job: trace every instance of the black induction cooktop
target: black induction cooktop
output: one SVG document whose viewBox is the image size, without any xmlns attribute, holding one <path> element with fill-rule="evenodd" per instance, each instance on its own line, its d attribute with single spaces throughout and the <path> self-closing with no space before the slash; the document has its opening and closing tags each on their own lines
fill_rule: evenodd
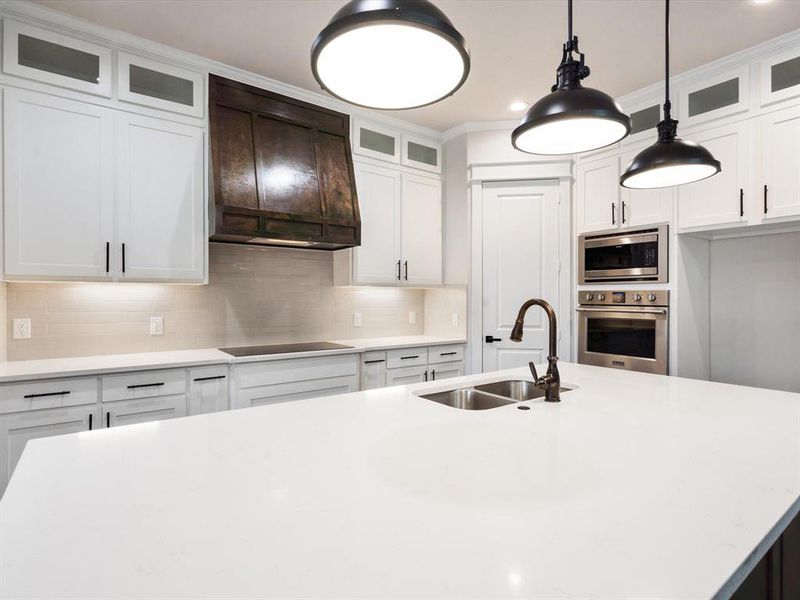
<svg viewBox="0 0 800 600">
<path fill-rule="evenodd" d="M 235 357 L 240 357 L 289 353 L 344 349 L 349 349 L 353 347 L 351 346 L 329 342 L 305 342 L 303 343 L 281 344 L 254 346 L 250 346 L 227 348 L 219 348 L 219 350 Z"/>
</svg>

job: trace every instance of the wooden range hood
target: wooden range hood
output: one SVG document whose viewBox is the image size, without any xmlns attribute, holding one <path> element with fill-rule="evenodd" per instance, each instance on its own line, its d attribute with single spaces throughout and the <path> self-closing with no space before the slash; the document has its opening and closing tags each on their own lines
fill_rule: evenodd
<svg viewBox="0 0 800 600">
<path fill-rule="evenodd" d="M 214 208 L 211 221 L 211 241 L 335 250 L 360 245 L 360 220 L 349 136 L 349 116 L 304 102 L 210 74 L 209 92 Z"/>
</svg>

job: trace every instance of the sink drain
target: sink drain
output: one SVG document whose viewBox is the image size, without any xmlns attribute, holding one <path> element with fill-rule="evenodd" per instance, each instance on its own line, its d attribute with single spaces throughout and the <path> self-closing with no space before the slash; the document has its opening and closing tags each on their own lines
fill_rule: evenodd
<svg viewBox="0 0 800 600">
<path fill-rule="evenodd" d="M 516 407 L 518 408 L 516 409 L 521 410 L 530 410 L 530 406 L 522 405 Z"/>
</svg>

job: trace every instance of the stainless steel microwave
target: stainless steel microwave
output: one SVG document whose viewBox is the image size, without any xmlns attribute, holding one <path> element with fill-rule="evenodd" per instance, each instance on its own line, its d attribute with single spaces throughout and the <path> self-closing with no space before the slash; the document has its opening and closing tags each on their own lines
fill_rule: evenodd
<svg viewBox="0 0 800 600">
<path fill-rule="evenodd" d="M 668 281 L 668 255 L 669 239 L 668 224 L 654 228 L 623 231 L 601 234 L 586 234 L 579 236 L 578 253 L 578 276 L 580 284 L 597 283 L 646 281 L 663 283 Z"/>
</svg>

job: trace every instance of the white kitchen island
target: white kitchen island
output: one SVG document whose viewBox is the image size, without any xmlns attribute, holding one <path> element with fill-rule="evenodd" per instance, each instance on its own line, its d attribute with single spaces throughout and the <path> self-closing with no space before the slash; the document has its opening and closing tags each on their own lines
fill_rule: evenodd
<svg viewBox="0 0 800 600">
<path fill-rule="evenodd" d="M 484 411 L 464 411 L 421 399 L 414 393 L 449 389 L 473 383 L 531 376 L 523 369 L 76 434 L 30 441 L 0 503 L 0 596 L 4 598 L 470 598 L 726 598 L 800 510 L 800 395 L 562 363 L 562 381 L 571 388 L 557 405 L 539 400 Z"/>
</svg>

